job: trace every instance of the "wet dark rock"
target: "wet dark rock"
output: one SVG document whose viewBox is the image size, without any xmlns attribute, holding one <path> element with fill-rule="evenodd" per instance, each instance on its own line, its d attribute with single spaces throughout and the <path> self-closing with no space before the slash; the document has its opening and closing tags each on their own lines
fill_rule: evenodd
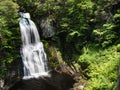
<svg viewBox="0 0 120 90">
<path fill-rule="evenodd" d="M 70 90 L 71 87 L 72 89 L 74 82 L 75 84 L 75 82 L 72 76 L 69 75 L 65 73 L 59 73 L 55 71 L 51 71 L 51 73 L 50 71 L 51 77 L 41 77 L 37 79 L 33 78 L 33 79 L 24 80 L 20 80 L 10 87 L 9 90 Z"/>
</svg>

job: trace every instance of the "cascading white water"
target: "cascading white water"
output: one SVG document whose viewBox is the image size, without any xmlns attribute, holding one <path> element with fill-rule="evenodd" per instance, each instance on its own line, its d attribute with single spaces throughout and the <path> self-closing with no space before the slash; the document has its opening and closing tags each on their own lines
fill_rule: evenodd
<svg viewBox="0 0 120 90">
<path fill-rule="evenodd" d="M 28 13 L 24 13 L 20 12 L 20 14 L 21 18 L 19 23 L 20 27 L 22 41 L 22 45 L 21 54 L 24 67 L 24 75 L 23 79 L 36 78 L 37 78 L 42 75 L 48 75 L 47 59 L 46 54 L 44 51 L 43 44 L 40 40 L 38 32 L 36 26 L 32 20 L 30 18 L 30 14 Z"/>
</svg>

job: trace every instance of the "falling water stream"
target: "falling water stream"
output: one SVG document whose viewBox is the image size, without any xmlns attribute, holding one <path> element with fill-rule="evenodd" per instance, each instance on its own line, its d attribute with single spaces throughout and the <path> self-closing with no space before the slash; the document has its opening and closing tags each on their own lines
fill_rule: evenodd
<svg viewBox="0 0 120 90">
<path fill-rule="evenodd" d="M 24 75 L 23 79 L 38 78 L 39 76 L 46 75 L 48 76 L 48 72 L 47 59 L 46 54 L 43 47 L 43 43 L 40 41 L 40 37 L 39 36 L 38 31 L 35 24 L 34 23 L 30 18 L 30 14 L 28 13 L 24 13 L 20 12 L 20 16 L 21 18 L 19 23 L 20 27 L 22 42 L 21 54 L 24 67 L 23 70 L 24 68 Z"/>
</svg>

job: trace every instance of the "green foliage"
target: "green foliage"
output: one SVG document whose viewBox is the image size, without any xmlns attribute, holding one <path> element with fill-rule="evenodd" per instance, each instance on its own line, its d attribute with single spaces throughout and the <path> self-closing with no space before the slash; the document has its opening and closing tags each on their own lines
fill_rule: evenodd
<svg viewBox="0 0 120 90">
<path fill-rule="evenodd" d="M 83 9 L 92 9 L 94 4 L 95 3 L 91 2 L 91 0 L 82 0 L 81 2 L 77 4 L 77 6 L 82 8 Z"/>
<path fill-rule="evenodd" d="M 102 46 L 103 47 L 105 47 L 111 44 L 112 44 L 114 39 L 117 38 L 116 34 L 117 33 L 113 31 L 113 29 L 115 26 L 116 25 L 112 24 L 107 23 L 102 25 L 104 26 L 100 29 L 97 29 L 93 30 L 93 34 L 97 37 L 95 37 L 95 41 L 99 43 L 98 44 Z"/>
<path fill-rule="evenodd" d="M 17 26 L 19 25 L 17 25 L 18 23 L 18 18 L 17 20 L 18 14 L 18 5 L 11 0 L 1 0 L 0 3 L 0 23 L 1 21 L 0 28 L 0 68 L 1 66 L 0 71 L 0 78 L 4 76 L 9 66 L 5 65 L 7 64 L 10 65 L 10 63 L 14 60 L 18 59 L 19 55 L 18 54 L 17 47 L 18 47 L 20 42 L 19 41 L 19 36 L 18 38 L 19 32 L 19 30 Z"/>
<path fill-rule="evenodd" d="M 83 53 L 79 58 L 79 62 L 84 62 L 85 65 L 85 62 L 88 66 L 89 67 L 85 68 L 83 72 L 88 75 L 87 76 L 91 79 L 88 79 L 88 86 L 84 89 L 87 90 L 115 90 L 116 86 L 117 78 L 118 69 L 118 65 L 120 57 L 120 53 L 116 51 L 116 46 L 114 46 L 104 50 L 100 49 L 99 49 L 95 46 L 93 45 L 88 46 L 83 48 Z"/>
<path fill-rule="evenodd" d="M 119 17 L 120 19 L 120 11 L 119 9 L 115 15 L 114 14 L 114 19 L 116 19 L 116 21 Z"/>
<path fill-rule="evenodd" d="M 68 42 L 74 40 L 72 39 L 80 36 L 80 33 L 77 31 L 73 31 L 67 35 L 66 40 Z"/>
</svg>

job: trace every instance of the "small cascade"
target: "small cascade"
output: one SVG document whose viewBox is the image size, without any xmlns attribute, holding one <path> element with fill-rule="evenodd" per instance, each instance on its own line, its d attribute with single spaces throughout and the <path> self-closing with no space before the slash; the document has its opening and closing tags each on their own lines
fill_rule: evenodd
<svg viewBox="0 0 120 90">
<path fill-rule="evenodd" d="M 39 36 L 38 31 L 35 24 L 34 23 L 30 18 L 30 14 L 28 13 L 24 13 L 20 12 L 20 16 L 21 18 L 19 23 L 20 27 L 22 42 L 21 54 L 24 67 L 24 75 L 23 79 L 36 78 L 37 78 L 42 75 L 44 75 L 48 76 L 48 70 L 47 61 L 47 57 L 43 47 L 43 43 L 40 41 L 40 37 Z"/>
</svg>

